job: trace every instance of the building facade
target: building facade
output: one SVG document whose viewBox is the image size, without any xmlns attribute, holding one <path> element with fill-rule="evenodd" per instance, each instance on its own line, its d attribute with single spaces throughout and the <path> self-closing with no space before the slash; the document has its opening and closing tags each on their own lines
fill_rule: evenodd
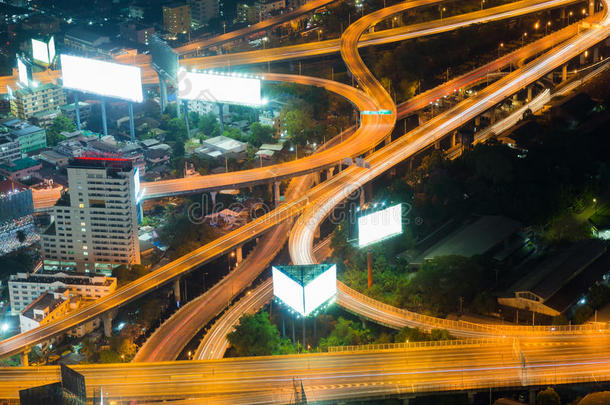
<svg viewBox="0 0 610 405">
<path fill-rule="evenodd" d="M 192 22 L 197 25 L 202 26 L 209 22 L 211 19 L 219 17 L 220 13 L 219 8 L 219 0 L 190 0 L 190 5 Z"/>
<path fill-rule="evenodd" d="M 21 148 L 18 139 L 15 138 L 7 134 L 3 135 L 0 135 L 0 163 L 11 162 L 17 159 L 21 158 Z"/>
<path fill-rule="evenodd" d="M 69 296 L 73 297 L 77 296 L 85 300 L 94 300 L 102 297 L 115 291 L 117 287 L 117 279 L 113 277 L 109 277 L 102 274 L 86 275 L 69 274 L 60 272 L 48 272 L 44 271 L 35 273 L 18 273 L 10 276 L 8 281 L 10 304 L 12 313 L 19 313 L 42 294 L 49 291 L 59 291 L 68 290 Z"/>
<path fill-rule="evenodd" d="M 21 153 L 26 154 L 46 147 L 46 131 L 42 128 L 35 126 L 16 118 L 8 118 L 0 123 L 0 133 L 8 136 L 14 141 L 19 142 Z"/>
<path fill-rule="evenodd" d="M 28 119 L 35 114 L 43 111 L 56 109 L 65 104 L 66 104 L 66 96 L 64 91 L 61 87 L 54 84 L 49 83 L 47 84 L 40 84 L 36 86 L 23 87 L 14 91 L 13 96 L 10 101 L 11 107 L 11 114 L 23 120 Z"/>
<path fill-rule="evenodd" d="M 148 45 L 150 37 L 156 32 L 153 26 L 147 25 L 137 22 L 133 22 L 125 22 L 120 25 L 120 34 L 123 39 L 135 43 Z"/>
<path fill-rule="evenodd" d="M 51 210 L 51 224 L 41 236 L 41 243 L 45 268 L 76 270 L 80 272 L 99 272 L 110 273 L 113 267 L 140 263 L 138 232 L 138 197 L 140 193 L 139 173 L 130 160 L 114 158 L 94 158 L 82 157 L 73 159 L 67 167 L 69 190 Z"/>
<path fill-rule="evenodd" d="M 173 34 L 190 33 L 191 21 L 191 14 L 190 7 L 188 4 L 180 2 L 176 2 L 166 5 L 164 5 L 162 9 L 163 17 L 163 26 L 165 30 Z"/>
</svg>

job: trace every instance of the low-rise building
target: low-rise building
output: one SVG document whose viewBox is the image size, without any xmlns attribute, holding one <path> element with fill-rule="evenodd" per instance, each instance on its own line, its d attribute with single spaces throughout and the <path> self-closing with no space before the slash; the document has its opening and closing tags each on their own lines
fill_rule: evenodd
<svg viewBox="0 0 610 405">
<path fill-rule="evenodd" d="M 64 38 L 64 45 L 69 48 L 85 53 L 97 53 L 102 46 L 102 45 L 110 43 L 110 38 L 107 36 L 97 34 L 91 31 L 79 28 L 75 28 L 66 32 Z"/>
<path fill-rule="evenodd" d="M 64 316 L 69 310 L 70 297 L 67 289 L 59 289 L 61 290 L 43 292 L 19 313 L 20 329 L 22 334 L 30 330 L 49 323 Z"/>
<path fill-rule="evenodd" d="M 144 24 L 137 22 L 129 21 L 121 24 L 120 27 L 120 34 L 123 39 L 127 41 L 135 43 L 148 45 L 150 37 L 155 33 L 154 27 L 149 25 Z"/>
<path fill-rule="evenodd" d="M 116 290 L 117 284 L 117 279 L 113 277 L 109 277 L 102 274 L 78 274 L 59 272 L 45 271 L 36 273 L 18 273 L 10 276 L 8 284 L 11 310 L 13 314 L 19 313 L 44 292 L 65 289 L 69 290 L 70 296 L 79 296 L 85 300 L 92 300 L 100 298 Z"/>
<path fill-rule="evenodd" d="M 25 157 L 9 162 L 0 163 L 0 175 L 1 175 L 13 181 L 20 181 L 27 180 L 36 175 L 42 167 L 41 162 L 29 157 Z"/>
<path fill-rule="evenodd" d="M 14 140 L 18 140 L 23 155 L 46 147 L 46 131 L 42 128 L 35 126 L 16 118 L 9 118 L 0 122 L 0 133 L 10 136 Z"/>
<path fill-rule="evenodd" d="M 80 118 L 83 122 L 88 120 L 91 113 L 91 104 L 86 102 L 79 101 L 79 106 Z M 70 117 L 74 122 L 76 119 L 75 106 L 74 102 L 70 104 L 67 104 L 60 107 L 61 113 L 66 116 Z"/>
<path fill-rule="evenodd" d="M 14 138 L 7 134 L 3 135 L 0 135 L 0 162 L 11 162 L 17 159 L 21 158 L 21 148 L 18 139 Z"/>
<path fill-rule="evenodd" d="M 55 110 L 66 103 L 66 96 L 62 87 L 51 83 L 32 85 L 15 90 L 10 101 L 11 107 L 11 114 L 24 120 L 29 118 L 42 111 Z"/>
</svg>

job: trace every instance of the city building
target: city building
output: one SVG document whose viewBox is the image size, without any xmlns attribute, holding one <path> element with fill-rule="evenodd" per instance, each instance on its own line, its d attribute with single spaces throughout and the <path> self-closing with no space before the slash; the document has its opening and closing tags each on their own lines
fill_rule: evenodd
<svg viewBox="0 0 610 405">
<path fill-rule="evenodd" d="M 140 263 L 140 255 L 138 241 L 138 209 L 137 204 L 140 192 L 139 171 L 135 168 L 130 160 L 115 158 L 100 158 L 83 157 L 73 159 L 67 168 L 69 189 L 51 210 L 51 224 L 41 236 L 42 253 L 45 268 L 53 268 L 75 270 L 82 272 L 103 272 L 108 273 L 117 265 L 127 265 Z"/>
<path fill-rule="evenodd" d="M 163 26 L 165 30 L 173 34 L 187 33 L 190 32 L 191 18 L 190 6 L 183 2 L 175 2 L 162 6 L 163 20 Z"/>
<path fill-rule="evenodd" d="M 219 17 L 219 0 L 190 0 L 190 6 L 192 22 L 197 25 L 202 26 L 206 24 L 211 19 Z"/>
<path fill-rule="evenodd" d="M 498 298 L 498 303 L 504 306 L 550 316 L 555 316 L 566 313 L 571 307 L 584 297 L 590 286 L 602 280 L 609 273 L 610 265 L 610 254 L 607 250 L 607 242 L 602 240 L 591 239 L 579 242 L 560 252 L 551 254 L 534 264 L 525 276 L 510 287 L 506 294 Z"/>
<path fill-rule="evenodd" d="M 64 38 L 64 45 L 73 50 L 85 53 L 98 53 L 102 46 L 110 43 L 110 38 L 107 36 L 97 34 L 91 31 L 79 28 L 75 28 L 66 32 Z"/>
<path fill-rule="evenodd" d="M 83 123 L 88 120 L 91 113 L 92 107 L 90 103 L 79 101 L 78 105 L 79 105 L 80 118 Z M 60 107 L 62 115 L 69 116 L 74 122 L 76 119 L 75 106 L 74 102 L 70 104 L 66 104 Z"/>
<path fill-rule="evenodd" d="M 30 304 L 19 313 L 20 329 L 22 333 L 46 324 L 51 322 L 64 316 L 71 310 L 77 309 L 81 303 L 80 296 L 71 296 L 69 288 L 58 288 L 57 290 L 44 292 Z M 67 335 L 80 338 L 91 332 L 100 325 L 100 321 L 97 317 L 96 319 L 89 321 L 74 327 L 67 332 Z M 41 347 L 44 351 L 49 343 L 55 342 L 55 338 L 42 343 Z"/>
<path fill-rule="evenodd" d="M 55 118 L 62 114 L 59 108 L 44 110 L 33 114 L 30 121 L 36 125 L 41 127 L 46 128 L 50 126 Z"/>
<path fill-rule="evenodd" d="M 148 25 L 137 22 L 129 21 L 120 24 L 120 34 L 123 39 L 130 42 L 135 43 L 148 45 L 150 37 L 156 32 L 153 26 Z"/>
<path fill-rule="evenodd" d="M 0 256 L 22 247 L 28 246 L 39 240 L 39 236 L 34 227 L 33 216 L 33 204 L 32 191 L 22 184 L 11 180 L 5 180 L 0 182 Z"/>
<path fill-rule="evenodd" d="M 45 292 L 40 295 L 19 313 L 20 329 L 21 333 L 23 333 L 60 318 L 69 311 L 70 298 L 67 289 L 63 289 L 55 292 Z"/>
<path fill-rule="evenodd" d="M 210 157 L 219 157 L 223 155 L 240 153 L 246 151 L 247 144 L 228 137 L 222 136 L 223 135 L 211 138 L 202 141 L 202 147 L 196 149 L 194 153 L 201 155 L 207 155 Z"/>
<path fill-rule="evenodd" d="M 130 18 L 139 19 L 143 19 L 145 14 L 145 6 L 140 4 L 133 4 L 129 6 L 129 14 L 128 14 Z"/>
<path fill-rule="evenodd" d="M 17 159 L 10 162 L 6 162 L 0 163 L 0 175 L 5 177 L 10 180 L 17 181 L 29 180 L 31 177 L 35 176 L 42 167 L 42 163 L 35 159 L 28 157 Z"/>
<path fill-rule="evenodd" d="M 19 313 L 42 294 L 49 291 L 59 291 L 68 290 L 70 298 L 78 296 L 84 300 L 94 300 L 105 296 L 115 291 L 117 287 L 117 278 L 100 274 L 82 275 L 59 272 L 40 271 L 35 273 L 19 273 L 10 275 L 8 283 L 11 310 L 13 314 Z"/>
<path fill-rule="evenodd" d="M 6 134 L 0 136 L 0 163 L 11 162 L 17 159 L 21 158 L 21 148 L 18 139 Z"/>
<path fill-rule="evenodd" d="M 22 154 L 26 154 L 46 147 L 46 131 L 42 128 L 35 126 L 16 118 L 9 118 L 0 122 L 0 134 L 8 135 L 14 140 L 19 142 Z"/>
<path fill-rule="evenodd" d="M 247 2 L 238 3 L 237 6 L 236 13 L 238 22 L 253 24 L 264 20 L 274 15 L 278 14 L 286 8 L 286 0 L 261 0 L 253 3 Z"/>
<path fill-rule="evenodd" d="M 64 90 L 61 87 L 51 83 L 32 85 L 20 88 L 14 91 L 10 101 L 11 107 L 11 114 L 24 120 L 28 119 L 37 113 L 48 110 L 53 110 L 58 108 L 66 103 L 66 98 Z"/>
</svg>

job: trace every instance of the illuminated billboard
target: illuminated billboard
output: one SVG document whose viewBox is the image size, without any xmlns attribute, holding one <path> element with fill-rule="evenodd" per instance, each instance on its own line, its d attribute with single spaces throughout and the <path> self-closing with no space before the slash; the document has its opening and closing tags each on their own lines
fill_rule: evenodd
<svg viewBox="0 0 610 405">
<path fill-rule="evenodd" d="M 263 104 L 261 97 L 261 80 L 257 78 L 247 77 L 240 75 L 226 75 L 228 76 L 181 71 L 178 75 L 178 97 L 182 99 L 245 105 L 258 106 Z"/>
<path fill-rule="evenodd" d="M 21 58 L 17 58 L 18 76 L 19 82 L 25 85 L 25 86 L 29 86 L 30 82 L 32 78 L 31 67 L 27 65 L 26 64 Z"/>
<path fill-rule="evenodd" d="M 398 235 L 402 233 L 402 204 L 397 204 L 387 208 L 368 214 L 358 217 L 358 247 L 364 247 L 391 237 Z"/>
<path fill-rule="evenodd" d="M 153 66 L 155 70 L 164 72 L 167 76 L 173 80 L 177 80 L 179 57 L 168 44 L 157 36 L 153 35 L 149 43 L 149 47 Z"/>
<path fill-rule="evenodd" d="M 142 102 L 143 98 L 141 79 L 141 68 L 128 65 L 124 65 L 92 59 L 62 54 L 61 56 L 62 78 L 64 87 L 89 93 L 136 102 Z"/>
<path fill-rule="evenodd" d="M 332 264 L 322 264 L 318 265 L 282 266 L 272 266 L 273 287 L 274 295 L 299 314 L 306 316 L 310 314 L 323 304 L 331 299 L 335 296 L 337 291 L 336 272 L 336 265 Z"/>
<path fill-rule="evenodd" d="M 134 202 L 137 204 L 140 202 L 142 193 L 141 187 L 140 180 L 139 168 L 137 166 L 134 170 L 133 176 L 134 186 L 134 193 L 136 201 Z"/>
<path fill-rule="evenodd" d="M 36 63 L 37 62 L 48 65 L 52 63 L 55 56 L 55 52 L 54 37 L 51 37 L 48 42 L 43 41 L 35 39 L 32 39 L 32 57 Z"/>
</svg>

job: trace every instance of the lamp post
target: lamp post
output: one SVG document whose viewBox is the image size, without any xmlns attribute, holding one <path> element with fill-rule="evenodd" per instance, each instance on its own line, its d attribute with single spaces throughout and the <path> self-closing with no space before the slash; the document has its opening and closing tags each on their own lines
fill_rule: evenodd
<svg viewBox="0 0 610 405">
<path fill-rule="evenodd" d="M 547 35 L 548 31 L 548 29 L 551 25 L 551 21 L 548 21 L 545 27 L 545 36 Z"/>
<path fill-rule="evenodd" d="M 440 18 L 442 21 L 443 17 L 443 12 L 447 10 L 445 9 L 447 8 L 443 7 L 440 10 Z"/>
<path fill-rule="evenodd" d="M 323 31 L 324 30 L 320 29 L 317 31 L 318 35 L 318 41 L 322 40 L 321 39 L 321 35 Z"/>
<path fill-rule="evenodd" d="M 524 45 L 524 41 L 528 34 L 526 33 L 528 32 L 524 32 L 521 38 L 521 43 L 522 41 L 521 47 L 525 46 Z"/>
</svg>

